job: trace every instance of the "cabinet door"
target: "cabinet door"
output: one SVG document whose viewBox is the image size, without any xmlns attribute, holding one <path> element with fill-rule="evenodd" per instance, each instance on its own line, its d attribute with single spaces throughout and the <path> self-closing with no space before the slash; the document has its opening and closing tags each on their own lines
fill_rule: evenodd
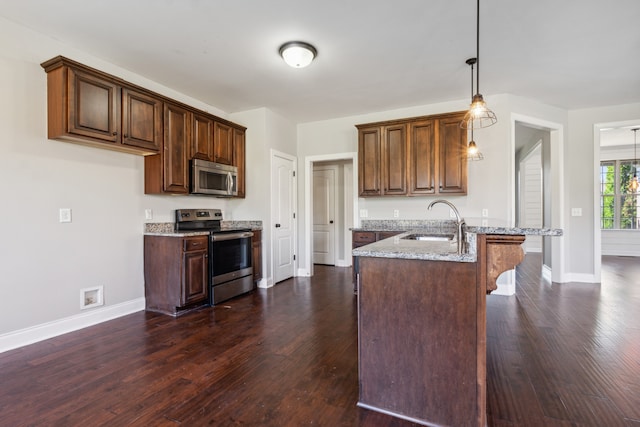
<svg viewBox="0 0 640 427">
<path fill-rule="evenodd" d="M 438 139 L 439 161 L 439 193 L 448 194 L 466 194 L 467 190 L 467 158 L 466 154 L 467 146 L 467 131 L 460 128 L 460 123 L 462 116 L 455 116 L 438 120 Z"/>
<path fill-rule="evenodd" d="M 375 126 L 370 128 L 363 128 L 359 129 L 358 153 L 358 174 L 359 196 L 378 196 L 382 195 L 381 186 L 381 175 L 380 171 L 381 161 L 381 140 L 380 127 Z"/>
<path fill-rule="evenodd" d="M 163 183 L 163 188 L 165 192 L 186 194 L 188 191 L 188 166 L 187 153 L 189 145 L 191 141 L 190 135 L 191 127 L 191 113 L 187 110 L 172 104 L 166 103 L 164 106 L 164 153 L 163 166 L 164 170 Z"/>
<path fill-rule="evenodd" d="M 219 122 L 214 122 L 214 162 L 231 165 L 233 164 L 233 129 L 229 126 Z"/>
<path fill-rule="evenodd" d="M 159 151 L 162 137 L 162 101 L 146 94 L 135 91 L 124 87 L 122 90 L 122 144 L 129 146 L 148 149 L 157 153 Z"/>
<path fill-rule="evenodd" d="M 409 165 L 408 169 L 409 177 L 409 195 L 425 195 L 434 194 L 436 190 L 435 182 L 436 176 L 435 168 L 436 162 L 436 151 L 434 121 L 430 120 L 415 121 L 411 123 L 409 129 Z"/>
<path fill-rule="evenodd" d="M 112 82 L 69 68 L 68 91 L 69 95 L 67 108 L 68 112 L 68 132 L 75 135 L 91 138 L 99 141 L 116 145 L 120 143 L 120 87 Z"/>
<path fill-rule="evenodd" d="M 183 255 L 183 265 L 184 271 L 181 301 L 182 305 L 185 305 L 205 300 L 208 295 L 208 262 L 207 251 L 196 251 L 192 252 L 185 252 Z"/>
<path fill-rule="evenodd" d="M 245 130 L 233 128 L 233 163 L 237 168 L 237 189 L 238 191 L 237 198 L 245 198 L 246 194 L 245 192 L 246 184 L 246 170 L 245 165 L 246 161 Z"/>
<path fill-rule="evenodd" d="M 213 161 L 214 157 L 213 148 L 213 120 L 206 116 L 198 114 L 194 114 L 193 119 L 191 146 L 189 158 L 192 159 L 199 159 Z"/>
<path fill-rule="evenodd" d="M 407 174 L 406 166 L 407 160 L 407 124 L 397 124 L 399 125 L 386 126 L 383 128 L 384 136 L 382 148 L 382 170 L 383 194 L 394 195 L 405 195 L 407 192 L 406 178 Z"/>
</svg>

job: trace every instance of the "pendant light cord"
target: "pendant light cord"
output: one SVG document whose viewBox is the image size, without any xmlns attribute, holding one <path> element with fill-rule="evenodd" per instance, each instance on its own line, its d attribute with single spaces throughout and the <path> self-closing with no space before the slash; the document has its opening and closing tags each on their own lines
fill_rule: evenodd
<svg viewBox="0 0 640 427">
<path fill-rule="evenodd" d="M 477 64 L 476 75 L 476 93 L 480 94 L 479 85 L 479 62 L 480 64 L 479 55 L 479 33 L 480 19 L 479 15 L 480 11 L 480 0 L 477 0 L 477 11 L 476 42 L 477 40 L 476 47 L 476 60 Z M 472 68 L 473 70 L 473 65 Z M 473 93 L 472 96 L 473 98 Z"/>
</svg>

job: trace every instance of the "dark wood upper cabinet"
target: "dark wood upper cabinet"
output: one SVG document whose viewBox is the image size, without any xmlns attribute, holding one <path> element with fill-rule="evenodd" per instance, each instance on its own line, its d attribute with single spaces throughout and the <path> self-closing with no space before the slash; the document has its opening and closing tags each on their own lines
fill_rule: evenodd
<svg viewBox="0 0 640 427">
<path fill-rule="evenodd" d="M 132 89 L 122 88 L 122 143 L 128 146 L 146 149 L 156 152 L 160 150 L 162 139 L 162 128 L 163 124 L 162 111 L 162 101 L 147 94 Z"/>
<path fill-rule="evenodd" d="M 42 64 L 47 74 L 48 138 L 143 155 L 150 155 L 159 153 L 161 141 L 161 100 L 152 96 L 106 74 L 62 57 L 57 57 Z"/>
<path fill-rule="evenodd" d="M 68 69 L 68 100 L 67 111 L 68 119 L 67 130 L 69 134 L 91 138 L 102 142 L 116 144 L 120 141 L 120 87 L 113 83 L 73 69 Z M 54 129 L 54 133 L 64 133 L 64 129 Z"/>
<path fill-rule="evenodd" d="M 467 172 L 466 146 L 467 138 L 466 131 L 458 126 L 465 112 L 411 118 L 358 125 L 359 193 L 361 197 L 374 196 L 399 195 L 418 196 L 444 194 L 466 194 Z"/>
<path fill-rule="evenodd" d="M 455 116 L 440 119 L 438 120 L 439 162 L 439 179 L 440 183 L 439 192 L 443 194 L 466 194 L 467 190 L 467 131 L 459 127 L 462 117 Z"/>
<path fill-rule="evenodd" d="M 382 150 L 381 130 L 378 125 L 371 127 L 359 127 L 358 154 L 358 174 L 359 196 L 382 196 L 382 190 L 381 184 Z"/>
<path fill-rule="evenodd" d="M 408 169 L 409 175 L 409 194 L 414 195 L 430 195 L 435 194 L 436 190 L 435 185 L 436 177 L 435 173 L 436 163 L 436 155 L 435 128 L 433 120 L 417 120 L 409 124 L 409 165 Z"/>
<path fill-rule="evenodd" d="M 233 163 L 237 168 L 237 189 L 238 191 L 237 198 L 246 198 L 246 153 L 245 130 L 243 129 L 233 128 Z"/>
<path fill-rule="evenodd" d="M 192 116 L 191 112 L 177 105 L 166 103 L 164 105 L 164 148 L 163 152 L 164 174 L 164 184 L 163 188 L 164 192 L 173 193 L 183 193 L 185 194 L 189 192 L 189 167 L 187 154 L 191 141 L 191 120 Z"/>
<path fill-rule="evenodd" d="M 193 114 L 192 139 L 190 157 L 192 159 L 200 159 L 210 161 L 214 161 L 213 145 L 213 119 L 203 114 Z"/>
<path fill-rule="evenodd" d="M 245 197 L 246 146 L 245 137 L 246 128 L 133 84 L 119 78 L 61 56 L 57 56 L 41 64 L 47 74 L 48 138 L 62 140 L 102 148 L 106 148 L 145 156 L 145 194 L 187 194 L 189 190 L 189 161 L 194 158 L 236 166 L 238 170 L 238 197 Z"/>
<path fill-rule="evenodd" d="M 398 124 L 383 127 L 382 156 L 382 166 L 383 194 L 388 195 L 407 195 L 407 170 L 406 166 L 407 160 L 407 124 Z"/>
<path fill-rule="evenodd" d="M 233 165 L 233 128 L 226 124 L 216 121 L 214 124 L 214 162 L 230 165 Z"/>
</svg>

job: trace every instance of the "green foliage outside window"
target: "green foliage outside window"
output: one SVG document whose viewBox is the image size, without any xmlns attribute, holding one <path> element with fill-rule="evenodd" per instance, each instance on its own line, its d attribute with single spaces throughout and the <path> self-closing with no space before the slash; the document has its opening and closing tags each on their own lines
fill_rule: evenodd
<svg viewBox="0 0 640 427">
<path fill-rule="evenodd" d="M 629 185 L 631 181 L 635 167 L 632 161 L 605 161 L 601 163 L 600 173 L 601 209 L 600 213 L 602 229 L 636 229 L 640 228 L 640 210 L 638 207 L 638 194 L 629 189 Z"/>
</svg>

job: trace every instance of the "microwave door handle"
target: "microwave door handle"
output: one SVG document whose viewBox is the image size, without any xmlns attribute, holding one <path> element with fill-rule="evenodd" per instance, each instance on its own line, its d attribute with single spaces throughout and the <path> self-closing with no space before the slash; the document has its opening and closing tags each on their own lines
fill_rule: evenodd
<svg viewBox="0 0 640 427">
<path fill-rule="evenodd" d="M 231 172 L 228 172 L 227 175 L 227 193 L 230 194 L 232 193 L 232 176 Z"/>
</svg>

